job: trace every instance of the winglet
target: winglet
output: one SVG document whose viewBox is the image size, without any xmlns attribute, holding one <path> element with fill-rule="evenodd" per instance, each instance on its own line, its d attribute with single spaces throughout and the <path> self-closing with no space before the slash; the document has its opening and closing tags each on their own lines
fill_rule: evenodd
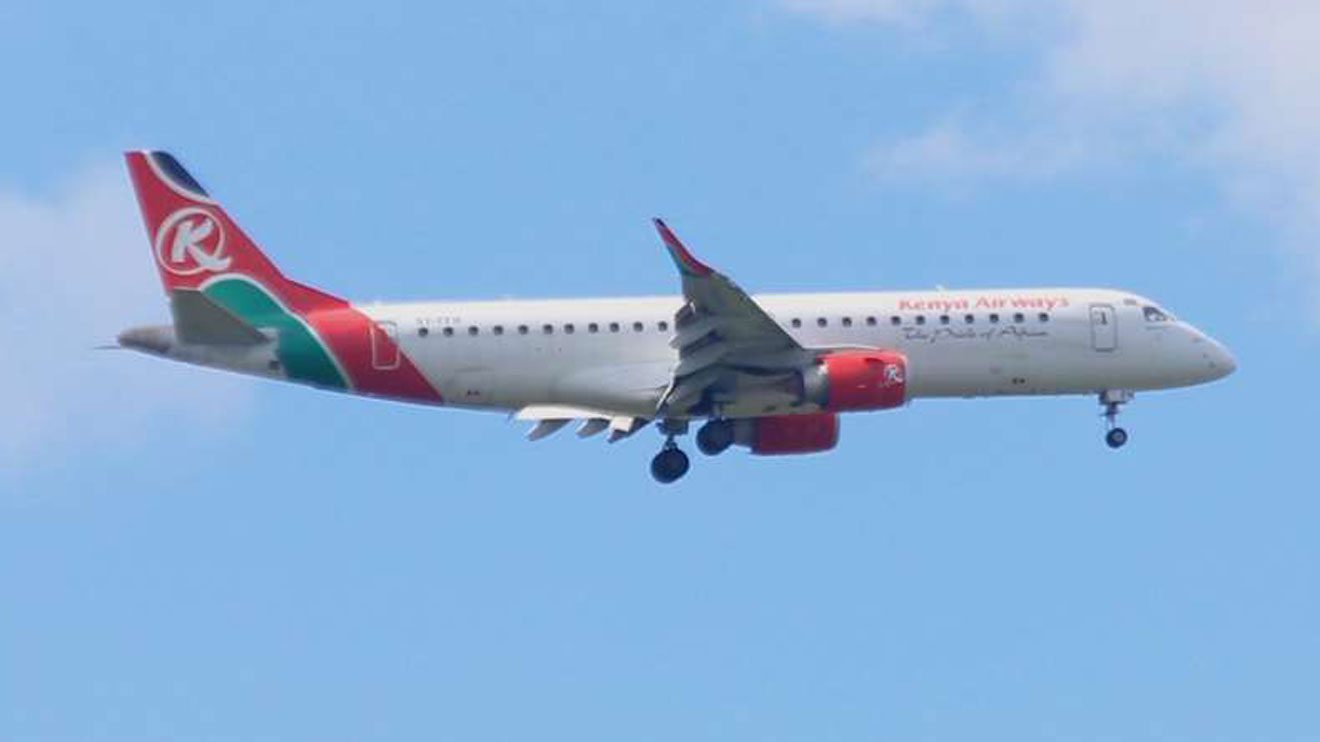
<svg viewBox="0 0 1320 742">
<path fill-rule="evenodd" d="M 660 236 L 680 272 L 687 276 L 702 277 L 712 274 L 713 270 L 693 256 L 677 237 L 660 218 L 654 218 L 653 221 Z"/>
</svg>

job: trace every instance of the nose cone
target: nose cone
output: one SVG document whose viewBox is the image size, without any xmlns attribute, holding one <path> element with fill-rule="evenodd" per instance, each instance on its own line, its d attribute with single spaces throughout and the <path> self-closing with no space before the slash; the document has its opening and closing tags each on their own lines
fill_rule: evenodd
<svg viewBox="0 0 1320 742">
<path fill-rule="evenodd" d="M 1232 374 L 1237 368 L 1236 360 L 1228 349 L 1221 343 L 1208 337 L 1202 351 L 1209 370 L 1209 375 L 1211 380 L 1222 378 Z"/>
</svg>

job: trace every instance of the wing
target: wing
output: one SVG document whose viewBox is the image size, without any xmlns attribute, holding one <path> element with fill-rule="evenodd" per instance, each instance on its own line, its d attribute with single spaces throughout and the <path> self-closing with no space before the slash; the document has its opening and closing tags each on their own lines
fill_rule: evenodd
<svg viewBox="0 0 1320 742">
<path fill-rule="evenodd" d="M 780 391 L 783 375 L 810 362 L 815 353 L 803 347 L 733 281 L 696 258 L 661 219 L 653 222 L 681 275 L 685 304 L 676 314 L 674 344 L 680 357 L 673 370 L 671 383 L 658 405 L 658 415 L 706 415 L 753 397 L 772 405 L 795 396 L 787 390 Z"/>
</svg>

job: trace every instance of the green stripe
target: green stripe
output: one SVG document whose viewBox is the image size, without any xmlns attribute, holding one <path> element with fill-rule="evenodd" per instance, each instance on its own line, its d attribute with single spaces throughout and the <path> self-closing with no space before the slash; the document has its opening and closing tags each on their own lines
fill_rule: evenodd
<svg viewBox="0 0 1320 742">
<path fill-rule="evenodd" d="M 347 383 L 325 346 L 297 317 L 287 311 L 263 288 L 247 280 L 237 279 L 221 279 L 204 288 L 205 295 L 255 327 L 276 329 L 278 339 L 277 356 L 288 378 L 319 386 L 346 390 Z"/>
</svg>

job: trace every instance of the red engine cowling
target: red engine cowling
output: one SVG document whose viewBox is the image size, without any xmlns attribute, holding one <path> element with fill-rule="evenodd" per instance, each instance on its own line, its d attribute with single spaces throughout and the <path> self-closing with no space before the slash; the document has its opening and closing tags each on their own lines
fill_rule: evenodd
<svg viewBox="0 0 1320 742">
<path fill-rule="evenodd" d="M 907 360 L 904 354 L 896 351 L 843 351 L 828 354 L 820 358 L 815 366 L 801 374 L 803 401 L 814 404 L 829 412 L 888 409 L 902 406 L 907 400 Z"/>
<path fill-rule="evenodd" d="M 829 413 L 771 416 L 740 420 L 735 432 L 737 442 L 750 448 L 753 453 L 761 455 L 783 455 L 822 452 L 834 448 L 839 439 L 839 423 L 837 415 Z"/>
</svg>

